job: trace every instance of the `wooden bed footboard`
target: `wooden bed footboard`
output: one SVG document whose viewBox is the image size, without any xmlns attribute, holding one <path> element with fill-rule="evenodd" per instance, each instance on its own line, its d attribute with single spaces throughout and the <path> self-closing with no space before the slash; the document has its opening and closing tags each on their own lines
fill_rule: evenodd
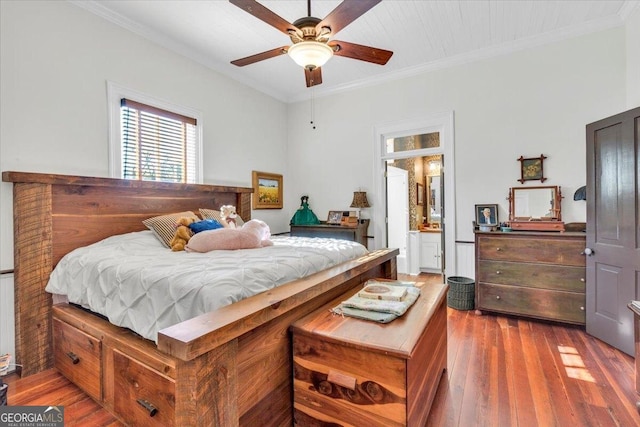
<svg viewBox="0 0 640 427">
<path fill-rule="evenodd" d="M 249 220 L 251 188 L 159 183 L 3 171 L 3 181 L 14 183 L 14 215 L 16 359 L 22 366 L 21 376 L 30 375 L 55 366 L 90 395 L 130 425 L 248 425 L 292 425 L 292 379 L 291 344 L 288 328 L 291 323 L 372 277 L 396 278 L 396 250 L 381 250 L 181 323 L 160 331 L 157 345 L 80 309 L 67 305 L 52 306 L 51 298 L 44 290 L 50 273 L 60 258 L 70 251 L 112 235 L 145 229 L 140 221 L 154 215 L 202 208 L 217 209 L 223 204 L 234 204 L 243 219 Z"/>
</svg>

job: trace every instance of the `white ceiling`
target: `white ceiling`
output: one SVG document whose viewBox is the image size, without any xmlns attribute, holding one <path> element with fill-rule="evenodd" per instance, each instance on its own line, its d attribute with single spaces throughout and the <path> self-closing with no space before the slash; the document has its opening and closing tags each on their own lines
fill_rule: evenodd
<svg viewBox="0 0 640 427">
<path fill-rule="evenodd" d="M 622 25 L 640 2 L 636 0 L 514 0 L 448 0 L 436 1 L 384 0 L 338 33 L 334 39 L 391 50 L 394 54 L 385 66 L 334 56 L 322 69 L 323 83 L 311 89 L 306 88 L 303 69 L 295 64 L 286 54 L 244 67 L 232 66 L 229 61 L 290 44 L 289 38 L 281 32 L 224 0 L 68 0 L 73 3 L 230 77 L 286 102 L 308 99 L 312 90 L 315 97 L 411 75 L 430 70 L 510 52 L 574 36 Z M 303 0 L 270 0 L 259 2 L 289 22 L 307 15 L 307 2 Z M 342 1 L 332 0 L 311 0 L 311 15 L 323 19 Z"/>
</svg>

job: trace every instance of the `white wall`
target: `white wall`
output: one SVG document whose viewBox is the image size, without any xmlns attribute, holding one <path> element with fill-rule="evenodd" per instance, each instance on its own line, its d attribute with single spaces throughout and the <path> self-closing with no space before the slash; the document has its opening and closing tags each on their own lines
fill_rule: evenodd
<svg viewBox="0 0 640 427">
<path fill-rule="evenodd" d="M 627 84 L 627 109 L 631 109 L 640 106 L 640 6 L 638 6 L 626 22 L 626 43 L 627 65 L 627 74 L 626 78 Z"/>
<path fill-rule="evenodd" d="M 311 128 L 308 101 L 288 106 L 169 51 L 67 2 L 29 1 L 1 1 L 0 6 L 0 121 L 0 169 L 103 176 L 108 174 L 106 80 L 204 112 L 204 182 L 250 186 L 251 169 L 284 174 L 284 210 L 253 211 L 253 216 L 267 220 L 275 233 L 285 231 L 302 194 L 309 194 L 311 207 L 321 219 L 330 210 L 348 208 L 354 190 L 361 189 L 371 193 L 370 201 L 377 199 L 374 186 L 374 127 L 423 117 L 446 111 L 455 111 L 457 240 L 472 240 L 473 205 L 477 203 L 499 203 L 501 219 L 507 218 L 509 186 L 520 186 L 518 157 L 545 154 L 545 184 L 562 186 L 565 198 L 562 205 L 565 222 L 586 220 L 585 203 L 572 201 L 573 191 L 585 183 L 585 156 L 584 125 L 623 110 L 628 103 L 637 104 L 639 60 L 638 55 L 638 10 L 626 26 L 523 51 L 315 100 L 315 130 Z M 12 268 L 11 184 L 0 184 L 0 269 Z"/>
<path fill-rule="evenodd" d="M 565 222 L 586 221 L 586 203 L 573 201 L 573 192 L 586 182 L 585 125 L 623 110 L 626 102 L 625 57 L 625 29 L 621 27 L 511 54 L 425 74 L 329 97 L 315 99 L 316 129 L 310 128 L 308 101 L 288 106 L 289 173 L 297 179 L 286 190 L 287 198 L 293 199 L 304 193 L 309 194 L 311 206 L 320 218 L 329 210 L 348 208 L 352 191 L 360 188 L 370 193 L 369 201 L 376 200 L 374 184 L 374 150 L 378 148 L 373 136 L 374 126 L 422 117 L 445 111 L 455 111 L 455 135 L 457 240 L 473 241 L 474 204 L 498 203 L 500 220 L 508 218 L 508 194 L 510 186 L 521 186 L 518 156 L 537 157 L 541 154 L 548 156 L 544 163 L 545 185 L 561 185 L 564 197 L 562 208 Z M 528 181 L 525 186 L 541 185 L 540 181 Z"/>
<path fill-rule="evenodd" d="M 69 3 L 60 1 L 0 1 L 0 8 L 0 121 L 0 170 L 10 170 L 108 177 L 108 146 L 106 81 L 110 80 L 124 86 L 170 102 L 190 107 L 203 112 L 204 140 L 204 182 L 209 183 L 251 186 L 251 170 L 259 170 L 284 174 L 285 186 L 289 181 L 286 159 L 287 111 L 283 103 L 225 77 Z M 13 267 L 12 236 L 11 183 L 2 183 L 0 187 L 0 270 Z M 273 232 L 287 231 L 289 218 L 280 211 L 253 211 L 253 217 L 262 218 L 270 224 Z"/>
</svg>

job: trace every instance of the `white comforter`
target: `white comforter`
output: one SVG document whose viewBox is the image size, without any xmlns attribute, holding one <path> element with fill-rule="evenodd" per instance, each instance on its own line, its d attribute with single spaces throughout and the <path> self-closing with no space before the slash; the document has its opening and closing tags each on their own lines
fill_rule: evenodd
<svg viewBox="0 0 640 427">
<path fill-rule="evenodd" d="M 111 323 L 131 329 L 143 337 L 156 341 L 158 331 L 164 328 L 297 279 L 366 254 L 367 250 L 360 244 L 344 240 L 296 237 L 272 237 L 274 245 L 266 248 L 201 253 L 173 252 L 162 246 L 150 230 L 109 237 L 99 242 L 70 252 L 58 264 L 52 273 L 46 289 L 49 293 L 66 295 L 68 300 L 107 317 Z"/>
</svg>

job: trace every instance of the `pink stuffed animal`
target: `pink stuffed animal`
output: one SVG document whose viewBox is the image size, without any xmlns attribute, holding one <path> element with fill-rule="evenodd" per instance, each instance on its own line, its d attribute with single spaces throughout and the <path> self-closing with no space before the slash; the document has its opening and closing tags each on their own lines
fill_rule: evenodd
<svg viewBox="0 0 640 427">
<path fill-rule="evenodd" d="M 208 230 L 195 234 L 189 241 L 185 249 L 188 252 L 208 252 L 214 250 L 229 250 L 259 248 L 273 245 L 270 239 L 270 228 L 266 223 L 260 220 L 253 219 L 247 222 L 240 228 L 221 228 L 213 230 Z"/>
</svg>

